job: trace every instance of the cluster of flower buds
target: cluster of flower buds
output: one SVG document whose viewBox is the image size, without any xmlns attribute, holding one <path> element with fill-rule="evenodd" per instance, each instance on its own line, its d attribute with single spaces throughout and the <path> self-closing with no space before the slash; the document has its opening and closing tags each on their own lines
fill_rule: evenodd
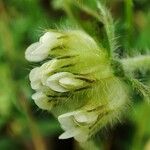
<svg viewBox="0 0 150 150">
<path fill-rule="evenodd" d="M 38 106 L 39 108 L 51 111 L 58 119 L 62 127 L 66 131 L 59 137 L 62 139 L 73 137 L 80 142 L 86 141 L 98 131 L 102 127 L 109 123 L 113 123 L 115 119 L 118 119 L 120 113 L 126 106 L 128 99 L 128 91 L 126 85 L 117 77 L 115 77 L 113 69 L 112 69 L 110 60 L 108 58 L 106 51 L 97 44 L 94 39 L 82 31 L 75 30 L 73 31 L 48 31 L 40 38 L 39 42 L 37 42 L 28 47 L 25 53 L 25 57 L 28 61 L 40 64 L 39 66 L 32 69 L 29 75 L 30 80 L 32 89 L 33 89 L 37 92 L 31 96 L 32 98 Z"/>
</svg>

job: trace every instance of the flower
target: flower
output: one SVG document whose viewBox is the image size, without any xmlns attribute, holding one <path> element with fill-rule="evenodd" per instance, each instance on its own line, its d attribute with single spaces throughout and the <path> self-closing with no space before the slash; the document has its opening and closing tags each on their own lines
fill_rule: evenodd
<svg viewBox="0 0 150 150">
<path fill-rule="evenodd" d="M 58 117 L 59 123 L 60 121 L 61 127 L 66 131 L 58 138 L 62 139 L 65 139 L 73 137 L 78 141 L 80 142 L 84 142 L 99 131 L 102 128 L 106 125 L 109 124 L 113 125 L 115 122 L 119 120 L 121 116 L 120 116 L 126 108 L 128 103 L 128 91 L 126 87 L 122 81 L 115 77 L 108 79 L 102 79 L 105 80 L 100 82 L 97 88 L 93 90 L 90 97 L 91 98 L 90 103 L 85 105 L 79 109 L 78 109 L 74 111 L 65 113 L 59 116 Z"/>
<path fill-rule="evenodd" d="M 71 73 L 67 72 L 60 72 L 55 74 L 54 74 L 49 77 L 46 81 L 46 85 L 53 90 L 59 92 L 65 92 L 73 90 L 84 87 L 86 85 L 85 81 L 79 79 L 75 79 L 76 76 Z"/>
<path fill-rule="evenodd" d="M 39 62 L 43 60 L 48 57 L 49 54 L 52 48 L 57 47 L 58 42 L 58 38 L 62 35 L 59 33 L 51 32 L 47 32 L 40 38 L 39 42 L 34 43 L 30 45 L 27 49 L 25 53 L 25 57 L 28 61 L 35 62 Z"/>
<path fill-rule="evenodd" d="M 82 110 L 78 110 L 64 114 L 59 116 L 58 119 L 61 125 L 61 127 L 66 131 L 61 135 L 60 135 L 59 139 L 65 139 L 73 137 L 78 141 L 81 142 L 83 142 L 87 140 L 89 136 L 89 127 L 93 125 L 97 120 L 98 116 L 98 113 L 95 111 L 93 111 L 81 109 Z"/>
<path fill-rule="evenodd" d="M 51 60 L 43 64 L 42 66 L 33 68 L 30 72 L 29 77 L 29 81 L 30 79 L 32 89 L 37 90 L 37 91 L 40 90 L 45 86 L 46 86 L 46 81 L 51 74 L 53 74 L 53 72 L 57 69 L 58 65 L 56 64 L 58 64 L 58 60 L 56 59 L 52 59 L 54 60 Z"/>
<path fill-rule="evenodd" d="M 31 96 L 37 106 L 42 109 L 49 110 L 57 117 L 61 125 L 65 132 L 58 138 L 63 139 L 74 137 L 78 142 L 83 142 L 87 140 L 92 136 L 97 133 L 100 129 L 108 124 L 114 124 L 118 120 L 128 104 L 129 95 L 127 86 L 121 78 L 117 77 L 112 66 L 112 60 L 109 59 L 104 49 L 98 46 L 94 39 L 82 31 L 76 30 L 74 31 L 63 31 L 59 32 L 55 31 L 50 31 L 46 33 L 40 38 L 39 42 L 32 44 L 26 51 L 25 56 L 28 61 L 39 62 L 41 65 L 32 69 L 29 75 L 30 80 L 32 89 L 34 89 L 36 93 Z"/>
</svg>

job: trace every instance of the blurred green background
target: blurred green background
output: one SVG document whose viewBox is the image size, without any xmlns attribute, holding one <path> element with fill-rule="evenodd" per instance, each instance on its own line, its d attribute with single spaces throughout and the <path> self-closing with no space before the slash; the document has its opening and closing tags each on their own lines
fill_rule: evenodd
<svg viewBox="0 0 150 150">
<path fill-rule="evenodd" d="M 98 37 L 97 33 L 101 32 L 101 24 L 98 24 L 90 15 L 69 3 L 69 0 L 0 0 L 0 150 L 58 150 L 62 149 L 67 150 L 78 150 L 79 148 L 76 143 L 71 139 L 62 141 L 57 139 L 59 135 L 62 131 L 56 119 L 48 112 L 39 109 L 34 103 L 31 98 L 33 92 L 30 87 L 28 76 L 30 69 L 32 69 L 33 65 L 28 63 L 24 58 L 24 53 L 27 47 L 38 39 L 46 29 L 53 28 L 53 29 L 60 28 L 77 28 L 75 19 L 77 19 L 83 29 L 84 29 L 93 36 Z M 111 11 L 113 17 L 116 22 L 116 30 L 119 48 L 117 52 L 120 56 L 133 56 L 150 52 L 150 4 L 149 0 L 101 0 L 107 3 L 107 5 Z M 150 105 L 144 102 L 139 94 L 135 92 L 132 106 L 121 124 L 120 123 L 113 128 L 107 129 L 99 133 L 96 137 L 99 142 L 99 147 L 103 150 L 150 150 Z M 150 83 L 150 72 L 137 72 L 137 77 L 143 79 L 146 83 Z M 96 10 L 93 0 L 79 0 L 83 2 L 83 6 Z M 73 13 L 69 12 L 73 9 Z"/>
</svg>

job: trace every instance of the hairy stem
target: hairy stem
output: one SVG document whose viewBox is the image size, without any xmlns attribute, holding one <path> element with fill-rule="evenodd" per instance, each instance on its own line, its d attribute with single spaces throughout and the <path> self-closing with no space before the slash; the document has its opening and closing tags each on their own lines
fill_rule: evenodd
<svg viewBox="0 0 150 150">
<path fill-rule="evenodd" d="M 106 7 L 99 2 L 98 3 L 98 7 L 100 11 L 101 16 L 103 20 L 102 21 L 104 25 L 106 34 L 107 35 L 108 47 L 107 46 L 109 56 L 111 57 L 113 56 L 114 58 L 114 52 L 116 49 L 115 34 L 115 29 L 113 20 L 109 12 Z"/>
<path fill-rule="evenodd" d="M 142 55 L 140 56 L 139 56 L 131 58 L 122 59 L 121 62 L 123 66 L 124 71 L 127 72 L 131 72 L 131 73 L 138 69 L 150 70 L 150 55 Z"/>
<path fill-rule="evenodd" d="M 73 1 L 74 4 L 79 8 L 91 16 L 92 16 L 96 19 L 101 22 L 103 22 L 98 13 L 95 11 L 82 4 L 81 2 L 77 1 Z"/>
</svg>

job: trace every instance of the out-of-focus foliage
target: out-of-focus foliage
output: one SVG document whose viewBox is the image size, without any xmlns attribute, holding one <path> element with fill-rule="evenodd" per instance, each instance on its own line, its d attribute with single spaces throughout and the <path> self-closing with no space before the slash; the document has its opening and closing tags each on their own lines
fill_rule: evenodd
<svg viewBox="0 0 150 150">
<path fill-rule="evenodd" d="M 28 75 L 29 71 L 33 66 L 25 61 L 24 56 L 25 48 L 38 39 L 45 29 L 52 28 L 75 28 L 79 27 L 85 30 L 94 37 L 102 42 L 104 35 L 102 23 L 101 25 L 92 12 L 87 11 L 87 8 L 97 11 L 95 0 L 76 0 L 75 2 L 68 0 L 1 0 L 0 3 L 0 149 L 5 150 L 12 149 L 16 150 L 23 149 L 30 149 L 43 150 L 50 149 L 54 150 L 59 149 L 78 149 L 72 141 L 73 140 L 62 141 L 58 141 L 57 137 L 61 130 L 56 120 L 48 113 L 38 109 L 32 102 L 31 97 L 32 92 L 29 86 Z M 103 0 L 110 9 L 116 23 L 116 30 L 119 48 L 118 49 L 119 56 L 122 57 L 127 51 L 127 55 L 133 56 L 150 52 L 150 14 L 149 10 L 150 6 L 149 0 L 121 0 Z M 119 124 L 112 129 L 102 132 L 97 138 L 100 142 L 102 149 L 107 150 L 150 150 L 150 105 L 142 101 L 142 97 L 138 93 L 134 95 L 135 99 L 134 103 L 131 107 L 131 109 L 121 125 Z M 150 85 L 150 71 L 146 72 L 138 71 L 136 74 L 137 78 L 141 78 L 146 84 Z M 146 79 L 142 77 L 146 75 Z"/>
</svg>

